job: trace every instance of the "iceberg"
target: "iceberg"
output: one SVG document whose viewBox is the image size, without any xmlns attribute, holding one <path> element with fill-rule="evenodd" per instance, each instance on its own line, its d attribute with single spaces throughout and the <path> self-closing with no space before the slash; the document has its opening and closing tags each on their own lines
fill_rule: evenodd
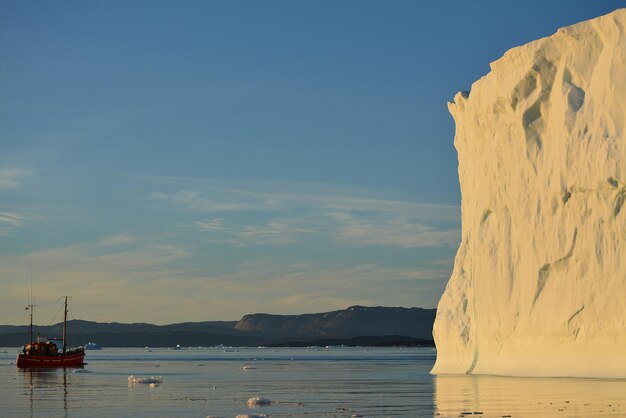
<svg viewBox="0 0 626 418">
<path fill-rule="evenodd" d="M 88 350 L 101 350 L 102 348 L 103 347 L 98 344 L 93 342 L 87 342 L 89 343 L 85 344 L 85 349 Z"/>
<path fill-rule="evenodd" d="M 626 9 L 618 9 L 610 14 L 563 28 L 553 35 L 513 49 L 491 65 L 491 72 L 473 84 L 470 92 L 458 93 L 448 107 L 457 125 L 454 142 L 458 155 L 458 169 L 462 199 L 462 236 L 451 277 L 440 300 L 433 331 L 438 353 L 433 374 L 482 374 L 520 376 L 587 377 L 626 378 L 626 154 Z"/>
</svg>

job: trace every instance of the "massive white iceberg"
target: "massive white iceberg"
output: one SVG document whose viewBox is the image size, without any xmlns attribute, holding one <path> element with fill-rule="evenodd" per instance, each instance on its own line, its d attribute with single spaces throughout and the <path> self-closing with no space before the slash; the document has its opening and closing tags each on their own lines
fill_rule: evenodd
<svg viewBox="0 0 626 418">
<path fill-rule="evenodd" d="M 437 360 L 432 372 L 436 374 L 455 373 L 530 376 L 626 377 L 626 34 L 626 8 L 610 14 L 558 30 L 554 35 L 511 50 L 491 65 L 491 72 L 472 85 L 471 93 L 458 93 L 448 107 L 456 122 L 455 146 L 458 152 L 462 207 L 462 241 L 455 259 L 454 270 L 439 304 L 433 332 L 437 347 Z"/>
</svg>

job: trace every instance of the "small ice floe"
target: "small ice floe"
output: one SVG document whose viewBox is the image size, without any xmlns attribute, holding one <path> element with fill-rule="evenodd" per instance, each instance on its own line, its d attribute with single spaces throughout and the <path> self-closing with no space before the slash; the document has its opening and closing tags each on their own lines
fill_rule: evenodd
<svg viewBox="0 0 626 418">
<path fill-rule="evenodd" d="M 159 386 L 159 384 L 157 383 L 150 383 L 149 386 L 151 388 L 155 388 Z"/>
<path fill-rule="evenodd" d="M 242 415 L 237 415 L 236 418 L 270 418 L 270 415 L 264 414 L 240 414 Z"/>
<path fill-rule="evenodd" d="M 76 369 L 71 372 L 73 373 L 92 373 L 89 370 L 85 369 Z"/>
<path fill-rule="evenodd" d="M 248 399 L 247 403 L 248 407 L 250 407 L 267 406 L 269 405 L 273 402 L 268 398 L 257 397 L 253 397 L 249 399 Z"/>
<path fill-rule="evenodd" d="M 136 377 L 132 375 L 131 374 L 128 378 L 128 384 L 130 385 L 141 384 L 146 384 L 150 385 L 151 388 L 154 383 L 155 386 L 153 387 L 155 387 L 162 383 L 163 381 L 161 377 L 160 376 L 156 377 L 154 376 L 146 377 L 140 378 L 142 377 Z"/>
<path fill-rule="evenodd" d="M 253 370 L 257 368 L 251 365 L 245 365 L 240 368 L 242 370 Z"/>
</svg>

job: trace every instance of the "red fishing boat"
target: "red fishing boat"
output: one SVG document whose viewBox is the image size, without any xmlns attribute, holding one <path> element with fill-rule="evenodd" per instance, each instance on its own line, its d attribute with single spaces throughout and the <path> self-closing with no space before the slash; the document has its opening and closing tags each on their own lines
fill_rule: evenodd
<svg viewBox="0 0 626 418">
<path fill-rule="evenodd" d="M 67 301 L 68 297 L 66 295 L 64 305 L 64 315 L 63 336 L 62 340 L 56 339 L 43 339 L 38 336 L 36 340 L 33 340 L 33 311 L 34 305 L 30 305 L 25 309 L 30 310 L 30 343 L 25 345 L 17 356 L 16 363 L 17 367 L 22 368 L 42 367 L 46 368 L 53 367 L 82 367 L 84 364 L 85 351 L 84 347 L 72 348 L 67 348 L 67 312 L 68 314 Z"/>
</svg>

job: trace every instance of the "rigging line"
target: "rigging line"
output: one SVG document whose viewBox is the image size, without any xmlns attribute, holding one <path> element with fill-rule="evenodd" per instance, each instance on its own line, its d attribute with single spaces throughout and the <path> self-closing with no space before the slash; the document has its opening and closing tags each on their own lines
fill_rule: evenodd
<svg viewBox="0 0 626 418">
<path fill-rule="evenodd" d="M 49 322 L 47 326 L 53 325 L 52 324 L 54 320 L 55 320 L 57 316 L 60 312 L 63 306 L 64 305 L 61 305 L 54 316 L 53 317 L 51 321 Z"/>
</svg>

